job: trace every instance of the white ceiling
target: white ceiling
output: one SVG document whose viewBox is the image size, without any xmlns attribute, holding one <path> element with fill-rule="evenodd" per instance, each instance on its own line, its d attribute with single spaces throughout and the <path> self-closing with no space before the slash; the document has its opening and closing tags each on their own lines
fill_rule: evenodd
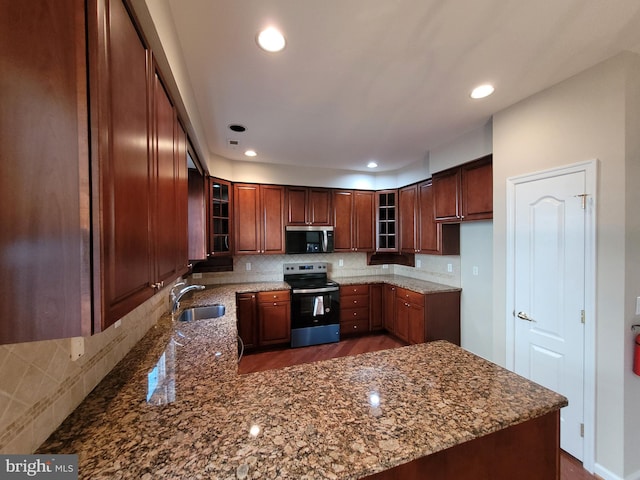
<svg viewBox="0 0 640 480">
<path fill-rule="evenodd" d="M 259 155 L 251 161 L 303 166 L 314 166 L 364 171 L 369 160 L 378 161 L 378 171 L 394 170 L 423 159 L 429 150 L 487 122 L 494 113 L 624 50 L 638 51 L 640 44 L 640 1 L 631 0 L 168 0 L 199 113 L 208 153 L 236 160 L 249 160 L 242 152 L 253 147 Z M 282 29 L 288 42 L 285 50 L 277 54 L 262 52 L 255 43 L 256 32 L 269 24 Z M 468 93 L 475 85 L 487 82 L 494 83 L 497 92 L 485 100 L 471 100 Z M 238 135 L 227 128 L 232 123 L 242 123 L 248 130 Z M 228 140 L 238 140 L 239 148 L 229 148 Z"/>
</svg>

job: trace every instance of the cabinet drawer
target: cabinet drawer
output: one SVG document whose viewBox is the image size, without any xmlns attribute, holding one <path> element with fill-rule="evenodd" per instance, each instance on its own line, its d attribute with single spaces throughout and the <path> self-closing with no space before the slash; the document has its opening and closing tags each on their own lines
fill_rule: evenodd
<svg viewBox="0 0 640 480">
<path fill-rule="evenodd" d="M 340 286 L 340 292 L 341 296 L 365 295 L 369 295 L 369 285 L 363 284 L 365 285 L 356 285 Z"/>
<path fill-rule="evenodd" d="M 401 288 L 397 288 L 397 297 L 409 303 L 412 303 L 417 305 L 424 306 L 425 303 L 424 294 Z"/>
<path fill-rule="evenodd" d="M 360 320 L 351 320 L 340 323 L 340 334 L 345 335 L 356 333 L 361 333 L 369 331 L 369 323 L 367 319 L 362 319 Z"/>
<path fill-rule="evenodd" d="M 261 303 L 270 302 L 289 301 L 290 297 L 290 292 L 287 290 L 283 291 L 267 291 L 258 293 L 258 301 Z"/>
<path fill-rule="evenodd" d="M 369 309 L 367 305 L 363 307 L 347 308 L 341 308 L 341 321 L 347 321 L 365 319 L 368 323 L 369 315 Z"/>
<path fill-rule="evenodd" d="M 341 309 L 360 307 L 369 307 L 369 295 L 355 295 L 353 296 L 344 296 L 341 300 Z"/>
</svg>

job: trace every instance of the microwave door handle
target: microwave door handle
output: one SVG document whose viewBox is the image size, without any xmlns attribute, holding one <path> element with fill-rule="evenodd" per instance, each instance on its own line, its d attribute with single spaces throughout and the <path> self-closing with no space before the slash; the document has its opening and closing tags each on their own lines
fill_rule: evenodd
<svg viewBox="0 0 640 480">
<path fill-rule="evenodd" d="M 327 230 L 323 230 L 322 233 L 323 243 L 323 247 L 322 252 L 325 253 L 327 252 L 328 244 L 328 234 Z"/>
</svg>

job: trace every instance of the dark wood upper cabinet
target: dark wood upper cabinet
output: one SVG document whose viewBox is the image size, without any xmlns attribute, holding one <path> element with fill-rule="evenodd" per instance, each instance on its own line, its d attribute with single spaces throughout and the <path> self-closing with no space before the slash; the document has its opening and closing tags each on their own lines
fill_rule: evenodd
<svg viewBox="0 0 640 480">
<path fill-rule="evenodd" d="M 353 245 L 355 251 L 370 252 L 375 251 L 375 192 L 354 190 L 354 236 Z"/>
<path fill-rule="evenodd" d="M 464 220 L 474 220 L 491 219 L 493 216 L 493 193 L 492 156 L 490 155 L 477 161 L 461 166 L 462 200 L 462 214 Z"/>
<path fill-rule="evenodd" d="M 434 193 L 434 199 L 435 217 L 437 221 L 461 221 L 462 215 L 460 205 L 461 174 L 459 167 L 434 174 L 432 178 Z"/>
<path fill-rule="evenodd" d="M 132 21 L 128 11 L 121 0 L 105 0 L 97 3 L 97 12 L 90 11 L 90 19 L 96 19 L 95 32 L 90 32 L 94 22 L 89 22 L 90 47 L 89 51 L 91 90 L 90 94 L 92 118 L 92 166 L 97 177 L 99 201 L 94 201 L 94 213 L 98 222 L 94 229 L 100 239 L 100 250 L 95 252 L 99 260 L 101 302 L 94 312 L 97 330 L 106 328 L 154 294 L 155 272 L 152 214 L 154 194 L 153 147 L 151 118 L 154 113 L 152 92 L 154 88 L 150 52 Z M 172 111 L 168 135 L 173 136 L 173 115 Z M 173 153 L 171 149 L 169 161 L 173 172 Z"/>
<path fill-rule="evenodd" d="M 287 225 L 332 225 L 331 196 L 331 190 L 326 188 L 304 187 L 286 187 L 287 216 Z"/>
<path fill-rule="evenodd" d="M 439 227 L 435 220 L 435 212 L 433 194 L 433 187 L 431 179 L 418 184 L 417 188 L 418 202 L 418 210 L 417 214 L 418 220 L 418 248 L 421 253 L 439 253 L 440 235 L 441 227 Z"/>
<path fill-rule="evenodd" d="M 235 254 L 285 253 L 284 239 L 284 186 L 235 183 L 233 187 L 234 232 Z"/>
<path fill-rule="evenodd" d="M 232 248 L 233 244 L 232 237 L 232 211 L 233 206 L 232 197 L 232 184 L 228 181 L 211 177 L 209 180 L 210 211 L 209 253 L 210 256 L 228 256 L 232 254 Z"/>
<path fill-rule="evenodd" d="M 352 251 L 353 223 L 354 208 L 353 201 L 353 190 L 333 190 L 333 197 L 334 221 L 334 252 L 348 252 Z"/>
<path fill-rule="evenodd" d="M 333 190 L 333 197 L 334 251 L 339 252 L 359 251 L 366 252 L 374 251 L 374 220 L 375 192 L 355 190 Z"/>
<path fill-rule="evenodd" d="M 53 2 L 4 1 L 0 7 L 0 122 L 2 129 L 0 144 L 0 207 L 2 222 L 0 233 L 0 303 L 2 307 L 0 326 L 0 344 L 86 335 L 91 334 L 91 304 L 89 163 L 85 12 L 85 1 L 66 0 Z"/>
<path fill-rule="evenodd" d="M 153 205 L 152 217 L 154 249 L 155 281 L 162 283 L 174 279 L 186 270 L 187 258 L 186 246 L 187 226 L 185 220 L 187 193 L 182 182 L 186 180 L 186 139 L 179 138 L 185 136 L 177 121 L 176 112 L 157 72 L 154 77 L 153 103 L 154 107 L 153 152 L 154 175 L 152 175 Z M 180 207 L 185 212 L 179 212 Z"/>
<path fill-rule="evenodd" d="M 188 239 L 189 245 L 188 258 L 191 260 L 206 260 L 208 251 L 207 237 L 207 206 L 208 196 L 207 192 L 208 184 L 208 180 L 197 169 L 189 168 L 188 171 Z"/>
<path fill-rule="evenodd" d="M 417 243 L 418 226 L 419 214 L 417 201 L 418 197 L 417 185 L 413 184 L 399 189 L 398 194 L 398 218 L 400 237 L 400 251 L 406 253 L 415 253 L 419 250 Z"/>
<path fill-rule="evenodd" d="M 443 222 L 455 222 L 488 219 L 493 217 L 492 163 L 492 154 L 481 158 L 458 167 L 439 172 L 433 175 L 435 215 L 436 221 Z"/>
<path fill-rule="evenodd" d="M 186 133 L 179 123 L 171 99 L 155 73 L 152 55 L 125 2 L 121 0 L 63 1 L 57 2 L 4 2 L 0 8 L 2 83 L 2 158 L 14 160 L 2 162 L 0 182 L 4 224 L 1 238 L 2 260 L 2 298 L 6 318 L 16 319 L 0 323 L 0 342 L 5 343 L 88 335 L 105 329 L 153 295 L 165 283 L 187 271 L 187 194 Z"/>
<path fill-rule="evenodd" d="M 397 204 L 398 190 L 393 189 L 391 190 L 376 191 L 376 252 L 397 252 L 399 247 L 397 228 L 397 212 L 398 206 Z"/>
</svg>

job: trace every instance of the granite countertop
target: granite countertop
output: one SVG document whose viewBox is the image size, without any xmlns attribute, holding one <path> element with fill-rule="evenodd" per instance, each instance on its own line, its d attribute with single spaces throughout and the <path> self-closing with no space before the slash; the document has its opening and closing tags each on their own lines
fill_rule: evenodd
<svg viewBox="0 0 640 480">
<path fill-rule="evenodd" d="M 335 277 L 331 278 L 341 285 L 367 284 L 378 283 L 384 283 L 389 284 L 424 294 L 429 294 L 445 292 L 461 291 L 461 288 L 409 277 L 397 275 L 367 275 L 365 276 Z"/>
<path fill-rule="evenodd" d="M 40 448 L 37 453 L 78 453 L 80 478 L 102 479 L 205 478 L 357 479 L 559 409 L 568 403 L 565 398 L 449 343 L 441 341 L 243 375 L 238 375 L 234 293 L 284 288 L 275 282 L 266 284 L 246 284 L 212 288 L 196 293 L 188 304 L 224 303 L 228 309 L 223 317 L 180 324 L 166 314 L 63 423 Z"/>
</svg>

